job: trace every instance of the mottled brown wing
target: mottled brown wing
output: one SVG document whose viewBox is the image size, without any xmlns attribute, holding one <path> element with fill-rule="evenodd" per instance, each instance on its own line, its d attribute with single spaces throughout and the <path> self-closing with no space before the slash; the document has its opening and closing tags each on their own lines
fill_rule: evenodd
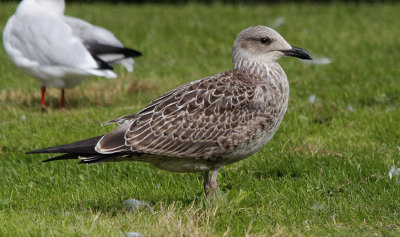
<svg viewBox="0 0 400 237">
<path fill-rule="evenodd" d="M 247 75 L 236 70 L 230 71 L 189 83 L 169 92 L 152 102 L 137 114 L 125 116 L 113 121 L 122 124 L 118 129 L 114 130 L 112 136 L 103 138 L 98 144 L 99 152 L 106 151 L 115 152 L 129 148 L 132 152 L 136 152 L 177 157 L 190 157 L 202 159 L 214 159 L 225 153 L 227 149 L 234 148 L 230 138 L 235 133 L 245 131 L 249 121 L 254 120 L 263 106 L 259 102 L 261 98 L 257 98 L 256 87 L 249 80 Z M 112 147 L 108 146 L 112 140 L 118 140 Z M 124 133 L 125 145 L 119 139 Z"/>
</svg>

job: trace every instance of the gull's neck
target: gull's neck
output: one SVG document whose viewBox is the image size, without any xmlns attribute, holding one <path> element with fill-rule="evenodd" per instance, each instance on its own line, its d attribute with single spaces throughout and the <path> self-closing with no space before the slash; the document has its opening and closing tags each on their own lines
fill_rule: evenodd
<svg viewBox="0 0 400 237">
<path fill-rule="evenodd" d="M 275 61 L 267 62 L 262 62 L 259 60 L 252 60 L 240 58 L 233 58 L 234 64 L 234 69 L 239 70 L 248 74 L 250 79 L 257 85 L 261 86 L 266 84 L 268 89 L 272 91 L 279 91 L 277 98 L 280 97 L 285 105 L 284 107 L 286 108 L 289 95 L 289 83 L 286 74 L 280 65 L 280 64 Z"/>
<path fill-rule="evenodd" d="M 257 61 L 259 60 L 252 60 L 240 58 L 234 58 L 234 69 L 240 70 L 252 75 L 264 78 L 269 77 L 269 75 L 273 74 L 278 76 L 278 74 L 284 76 L 282 77 L 286 78 L 286 76 L 283 70 L 279 64 L 275 61 L 267 62 L 268 63 Z"/>
</svg>

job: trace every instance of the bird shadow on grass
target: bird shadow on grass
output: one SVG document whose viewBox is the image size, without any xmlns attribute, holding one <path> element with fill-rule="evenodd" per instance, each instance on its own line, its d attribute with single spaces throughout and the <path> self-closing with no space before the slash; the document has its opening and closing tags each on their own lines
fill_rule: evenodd
<svg viewBox="0 0 400 237">
<path fill-rule="evenodd" d="M 120 106 L 128 103 L 131 107 L 133 102 L 137 103 L 148 95 L 152 98 L 164 92 L 158 80 L 151 78 L 142 79 L 134 78 L 126 78 L 123 80 L 114 80 L 105 82 L 101 82 L 96 79 L 86 82 L 81 86 L 71 89 L 66 89 L 65 94 L 66 110 L 81 109 L 85 109 L 90 107 L 99 108 L 108 108 Z M 0 103 L 7 108 L 20 108 L 21 110 L 42 111 L 46 111 L 41 109 L 41 99 L 40 86 L 29 88 L 17 88 L 0 91 Z M 46 106 L 47 110 L 59 110 L 61 102 L 61 90 L 53 88 L 46 88 Z"/>
<path fill-rule="evenodd" d="M 17 93 L 10 93 L 2 98 L 0 98 L 0 103 L 9 107 L 16 107 L 22 110 L 34 110 L 36 109 L 43 112 L 49 110 L 60 110 L 60 97 L 49 95 L 46 96 L 46 106 L 44 110 L 41 106 L 41 99 L 39 96 L 23 93 L 25 94 L 21 94 Z M 91 98 L 85 95 L 78 95 L 72 94 L 66 97 L 66 109 L 79 109 L 91 107 L 111 107 L 115 104 L 111 101 L 107 101 L 103 99 L 95 98 Z"/>
<path fill-rule="evenodd" d="M 120 199 L 111 200 L 107 199 L 97 199 L 81 200 L 76 203 L 72 208 L 73 209 L 82 211 L 83 210 L 90 212 L 103 213 L 112 216 L 112 217 L 121 214 L 132 214 L 146 212 L 154 214 L 156 210 L 157 211 L 162 211 L 165 207 L 170 206 L 179 206 L 183 208 L 193 205 L 193 202 L 197 203 L 204 202 L 204 200 L 195 198 L 196 199 L 191 199 L 187 198 L 181 199 L 178 196 L 176 200 L 172 198 L 167 198 L 156 199 L 149 201 L 136 200 L 147 204 L 139 207 L 128 205 L 126 205 L 126 201 L 131 200 L 131 199 L 124 200 Z"/>
</svg>

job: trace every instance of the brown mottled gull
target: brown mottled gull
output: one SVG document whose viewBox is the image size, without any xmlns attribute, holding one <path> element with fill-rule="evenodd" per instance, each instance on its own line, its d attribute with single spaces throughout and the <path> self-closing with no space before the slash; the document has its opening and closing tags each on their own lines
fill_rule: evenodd
<svg viewBox="0 0 400 237">
<path fill-rule="evenodd" d="M 224 166 L 241 160 L 253 154 L 265 145 L 273 136 L 277 130 L 286 112 L 289 95 L 289 85 L 285 72 L 276 61 L 283 56 L 290 56 L 306 59 L 311 59 L 311 55 L 305 50 L 289 45 L 281 35 L 272 29 L 265 26 L 252 26 L 239 33 L 234 43 L 233 50 L 233 59 L 234 69 L 192 82 L 183 85 L 166 93 L 152 102 L 138 113 L 124 116 L 106 123 L 117 123 L 119 127 L 104 135 L 73 143 L 27 152 L 31 153 L 67 153 L 44 161 L 68 159 L 80 159 L 82 163 L 89 164 L 116 161 L 134 161 L 147 162 L 160 169 L 175 172 L 204 172 L 204 189 L 207 197 L 210 191 L 214 194 L 217 187 L 217 173 Z M 212 171 L 211 181 L 208 175 Z"/>
</svg>

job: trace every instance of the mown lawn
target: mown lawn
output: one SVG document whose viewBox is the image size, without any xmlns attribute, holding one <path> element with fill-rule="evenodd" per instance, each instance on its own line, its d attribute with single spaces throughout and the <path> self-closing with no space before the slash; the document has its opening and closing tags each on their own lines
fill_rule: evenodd
<svg viewBox="0 0 400 237">
<path fill-rule="evenodd" d="M 18 70 L 6 56 L 3 48 L 0 52 L 0 236 L 41 236 L 58 235 L 121 236 L 128 232 L 139 232 L 147 236 L 261 236 L 265 235 L 286 236 L 344 236 L 398 236 L 400 232 L 400 178 L 389 179 L 388 172 L 393 164 L 400 167 L 400 32 L 398 22 L 400 4 L 386 5 L 372 4 L 364 5 L 342 4 L 322 5 L 304 4 L 236 6 L 226 5 L 104 5 L 103 4 L 67 4 L 67 14 L 79 17 L 112 30 L 126 45 L 141 51 L 145 55 L 137 60 L 135 72 L 130 74 L 117 67 L 119 78 L 112 80 L 97 78 L 90 79 L 77 88 L 67 91 L 67 110 L 59 111 L 59 90 L 49 89 L 49 110 L 44 113 L 40 112 L 40 92 L 38 83 Z M 333 61 L 328 65 L 309 65 L 294 59 L 282 59 L 281 63 L 289 78 L 291 89 L 289 109 L 278 132 L 268 145 L 250 158 L 224 168 L 219 174 L 220 194 L 218 200 L 210 203 L 203 198 L 202 174 L 177 174 L 165 172 L 140 163 L 117 163 L 88 166 L 78 165 L 73 161 L 41 163 L 48 155 L 35 156 L 23 154 L 30 150 L 75 141 L 111 131 L 112 126 L 100 127 L 102 122 L 137 111 L 158 95 L 183 83 L 231 69 L 231 47 L 236 34 L 248 26 L 260 24 L 273 26 L 283 22 L 277 29 L 291 44 L 305 48 L 316 58 L 327 57 Z M 122 203 L 131 198 L 151 202 L 153 210 L 143 209 L 131 213 Z M 16 3 L 0 3 L 0 29 L 16 8 Z"/>
</svg>

